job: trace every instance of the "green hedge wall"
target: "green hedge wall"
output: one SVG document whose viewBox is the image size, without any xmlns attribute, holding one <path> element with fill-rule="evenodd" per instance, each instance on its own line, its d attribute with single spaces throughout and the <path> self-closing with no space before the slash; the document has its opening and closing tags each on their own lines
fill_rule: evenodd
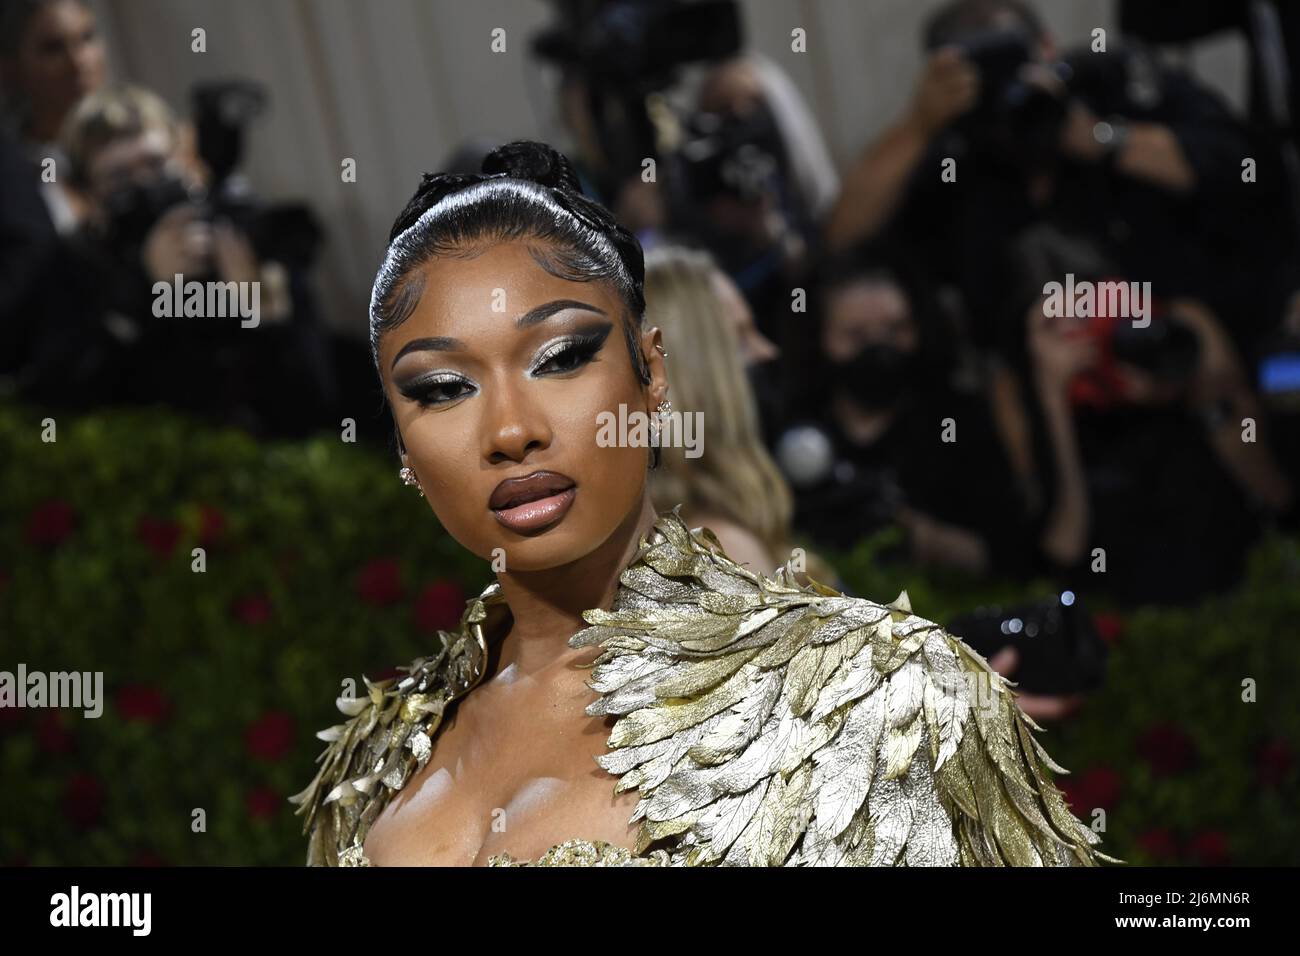
<svg viewBox="0 0 1300 956">
<path fill-rule="evenodd" d="M 97 720 L 69 710 L 0 710 L 0 862 L 43 864 L 297 864 L 306 856 L 300 823 L 286 797 L 307 785 L 322 745 L 314 733 L 342 719 L 333 705 L 345 677 L 379 677 L 426 651 L 437 630 L 457 623 L 466 597 L 487 582 L 490 569 L 442 533 L 415 490 L 400 484 L 396 465 L 377 451 L 327 436 L 295 444 L 260 444 L 233 430 L 216 431 L 162 412 L 122 412 L 84 417 L 56 414 L 57 442 L 41 442 L 41 411 L 0 407 L 0 669 L 104 671 L 106 706 Z M 191 571 L 191 548 L 206 547 L 206 572 Z M 192 830 L 194 808 L 206 811 L 206 833 Z"/>
<path fill-rule="evenodd" d="M 0 670 L 104 671 L 105 706 L 98 720 L 70 710 L 0 708 L 0 864 L 299 864 L 306 847 L 287 797 L 307 784 L 322 745 L 313 734 L 340 719 L 333 703 L 344 677 L 380 677 L 427 650 L 438 629 L 454 626 L 466 597 L 491 579 L 489 569 L 444 534 L 414 490 L 401 485 L 390 455 L 328 435 L 304 442 L 264 444 L 160 411 L 118 411 L 86 416 L 55 414 L 57 441 L 42 441 L 44 410 L 0 404 Z M 1300 863 L 1297 836 L 1300 655 L 1295 643 L 1300 612 L 1300 544 L 1273 538 L 1255 553 L 1248 583 L 1236 594 L 1187 610 L 1101 615 L 1113 643 L 1109 684 L 1072 720 L 1048 728 L 1043 743 L 1073 773 L 1059 781 L 1086 820 L 1096 806 L 1106 809 L 1106 850 L 1136 863 Z M 883 566 L 876 558 L 886 534 L 835 560 L 853 592 L 888 601 L 906 586 L 919 614 L 941 620 L 980 604 L 1042 595 L 1046 587 L 1020 588 Z M 1258 703 L 1242 703 L 1242 681 L 1258 682 Z M 190 570 L 195 547 L 206 549 L 206 572 Z M 206 831 L 193 832 L 196 807 L 206 814 Z"/>
</svg>

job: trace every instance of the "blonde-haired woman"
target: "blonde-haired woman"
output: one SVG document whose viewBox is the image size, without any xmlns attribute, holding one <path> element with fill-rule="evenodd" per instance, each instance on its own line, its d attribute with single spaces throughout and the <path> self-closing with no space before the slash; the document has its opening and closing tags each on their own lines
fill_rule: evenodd
<svg viewBox="0 0 1300 956">
<path fill-rule="evenodd" d="M 769 572 L 790 558 L 793 499 L 787 483 L 762 442 L 757 408 L 746 374 L 747 366 L 778 358 L 779 350 L 756 328 L 752 314 L 740 291 L 706 252 L 673 246 L 662 246 L 646 252 L 646 321 L 663 329 L 665 347 L 674 359 L 669 365 L 670 392 L 683 417 L 701 413 L 703 436 L 698 457 L 687 457 L 687 448 L 667 445 L 661 449 L 661 465 L 651 473 L 651 494 L 658 505 L 682 503 L 682 513 L 693 526 L 705 525 L 714 532 L 729 555 L 752 570 Z M 823 565 L 806 569 L 821 581 L 831 572 Z"/>
</svg>

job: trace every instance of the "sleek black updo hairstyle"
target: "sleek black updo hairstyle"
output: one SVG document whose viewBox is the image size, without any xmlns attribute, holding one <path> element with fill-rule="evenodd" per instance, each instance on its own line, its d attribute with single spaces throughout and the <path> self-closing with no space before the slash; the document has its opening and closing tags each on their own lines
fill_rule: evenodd
<svg viewBox="0 0 1300 956">
<path fill-rule="evenodd" d="M 634 368 L 643 384 L 650 384 L 650 373 L 640 350 L 638 335 L 644 316 L 644 259 L 640 243 L 606 208 L 584 195 L 571 163 L 561 154 L 542 142 L 516 141 L 498 147 L 483 158 L 481 174 L 425 173 L 418 190 L 393 223 L 387 251 L 374 282 L 369 311 L 369 339 L 377 369 L 380 337 L 409 318 L 423 293 L 423 279 L 417 268 L 437 257 L 473 257 L 487 244 L 529 238 L 540 241 L 531 251 L 540 266 L 555 276 L 576 282 L 613 281 L 628 311 L 622 325 Z"/>
</svg>

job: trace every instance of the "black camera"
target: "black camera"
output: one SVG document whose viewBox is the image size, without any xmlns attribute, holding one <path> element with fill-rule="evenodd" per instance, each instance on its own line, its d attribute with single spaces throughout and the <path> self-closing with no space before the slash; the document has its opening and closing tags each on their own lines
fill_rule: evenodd
<svg viewBox="0 0 1300 956">
<path fill-rule="evenodd" d="M 170 174 L 149 183 L 134 182 L 114 190 L 105 199 L 109 238 L 115 243 L 132 248 L 139 247 L 154 225 L 165 212 L 175 206 L 191 200 L 190 192 L 182 181 Z"/>
<path fill-rule="evenodd" d="M 722 59 L 736 54 L 742 46 L 740 19 L 734 0 L 702 0 L 685 4 L 677 0 L 552 0 L 560 19 L 555 25 L 535 36 L 532 45 L 535 56 L 562 67 L 567 74 L 581 78 L 585 84 L 586 108 L 604 156 L 589 158 L 608 168 L 589 172 L 602 176 L 601 189 L 614 192 L 624 177 L 639 172 L 644 158 L 659 156 L 657 129 L 650 115 L 647 96 L 673 86 L 681 67 L 694 62 Z"/>
<path fill-rule="evenodd" d="M 1032 36 L 1022 29 L 998 29 L 974 33 L 956 45 L 979 72 L 981 87 L 979 103 L 955 124 L 967 137 L 976 151 L 1020 166 L 1041 167 L 1055 155 L 1068 104 L 1067 96 L 1024 78 L 1024 67 L 1034 62 Z M 1067 89 L 1072 76 L 1072 68 L 1065 63 L 1043 64 Z"/>
<path fill-rule="evenodd" d="M 765 195 L 778 192 L 784 179 L 784 150 L 773 117 L 764 105 L 742 116 L 702 112 L 689 117 L 685 125 L 687 133 L 685 141 L 674 154 L 674 169 L 683 199 L 693 205 L 720 195 L 730 196 L 746 203 L 755 202 Z"/>
<path fill-rule="evenodd" d="M 1165 382 L 1185 383 L 1191 378 L 1199 363 L 1200 347 L 1196 334 L 1184 323 L 1171 316 L 1155 319 L 1144 327 L 1128 322 L 1117 323 L 1112 334 L 1112 351 L 1115 359 L 1137 367 Z"/>
<path fill-rule="evenodd" d="M 1103 682 L 1108 650 L 1089 614 L 1081 607 L 1076 595 L 1068 590 L 1049 599 L 1010 607 L 984 606 L 948 622 L 945 628 L 986 658 L 1009 646 L 1016 649 L 1020 663 L 1011 678 L 1021 691 L 1042 694 L 1072 694 L 1096 689 Z"/>
<path fill-rule="evenodd" d="M 612 84 L 637 86 L 653 89 L 669 85 L 677 68 L 691 62 L 730 56 L 740 48 L 739 18 L 734 0 L 702 0 L 686 4 L 675 0 L 554 0 L 562 22 L 534 37 L 533 52 L 543 59 L 573 67 Z"/>
<path fill-rule="evenodd" d="M 260 260 L 274 260 L 294 269 L 307 269 L 314 260 L 322 233 L 318 220 L 307 206 L 296 203 L 266 204 L 253 195 L 241 177 L 235 175 L 243 156 L 246 127 L 266 108 L 267 96 L 263 86 L 250 81 L 231 80 L 196 84 L 191 94 L 200 155 L 211 174 L 204 218 L 228 220 L 248 237 Z"/>
<path fill-rule="evenodd" d="M 265 94 L 261 87 L 245 80 L 199 84 L 191 91 L 200 155 L 212 176 L 206 195 L 196 195 L 177 177 L 167 174 L 149 183 L 136 182 L 115 191 L 106 198 L 110 241 L 127 248 L 138 247 L 165 212 L 185 202 L 202 202 L 201 217 L 209 221 L 227 220 L 248 237 L 260 260 L 275 260 L 291 268 L 307 269 L 314 259 L 321 235 L 319 223 L 309 208 L 301 204 L 266 204 L 257 199 L 235 173 L 243 154 L 245 127 L 265 106 Z"/>
</svg>

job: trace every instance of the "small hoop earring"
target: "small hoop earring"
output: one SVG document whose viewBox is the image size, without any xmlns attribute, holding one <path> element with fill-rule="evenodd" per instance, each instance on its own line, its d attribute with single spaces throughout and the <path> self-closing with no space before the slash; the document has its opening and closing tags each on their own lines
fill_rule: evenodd
<svg viewBox="0 0 1300 956">
<path fill-rule="evenodd" d="M 661 457 L 660 443 L 662 434 L 662 426 L 658 420 L 652 419 L 651 424 L 653 433 L 652 444 L 652 462 L 650 466 L 652 470 L 657 469 L 660 463 Z M 672 403 L 668 400 L 662 400 L 656 407 L 657 416 L 660 420 L 672 411 Z"/>
<path fill-rule="evenodd" d="M 412 468 L 408 466 L 400 469 L 399 476 L 405 485 L 410 486 L 416 486 L 421 497 L 424 497 L 424 493 L 417 477 Z"/>
<path fill-rule="evenodd" d="M 660 353 L 664 358 L 668 357 L 668 353 L 665 351 L 661 345 L 656 345 L 655 347 Z"/>
</svg>

